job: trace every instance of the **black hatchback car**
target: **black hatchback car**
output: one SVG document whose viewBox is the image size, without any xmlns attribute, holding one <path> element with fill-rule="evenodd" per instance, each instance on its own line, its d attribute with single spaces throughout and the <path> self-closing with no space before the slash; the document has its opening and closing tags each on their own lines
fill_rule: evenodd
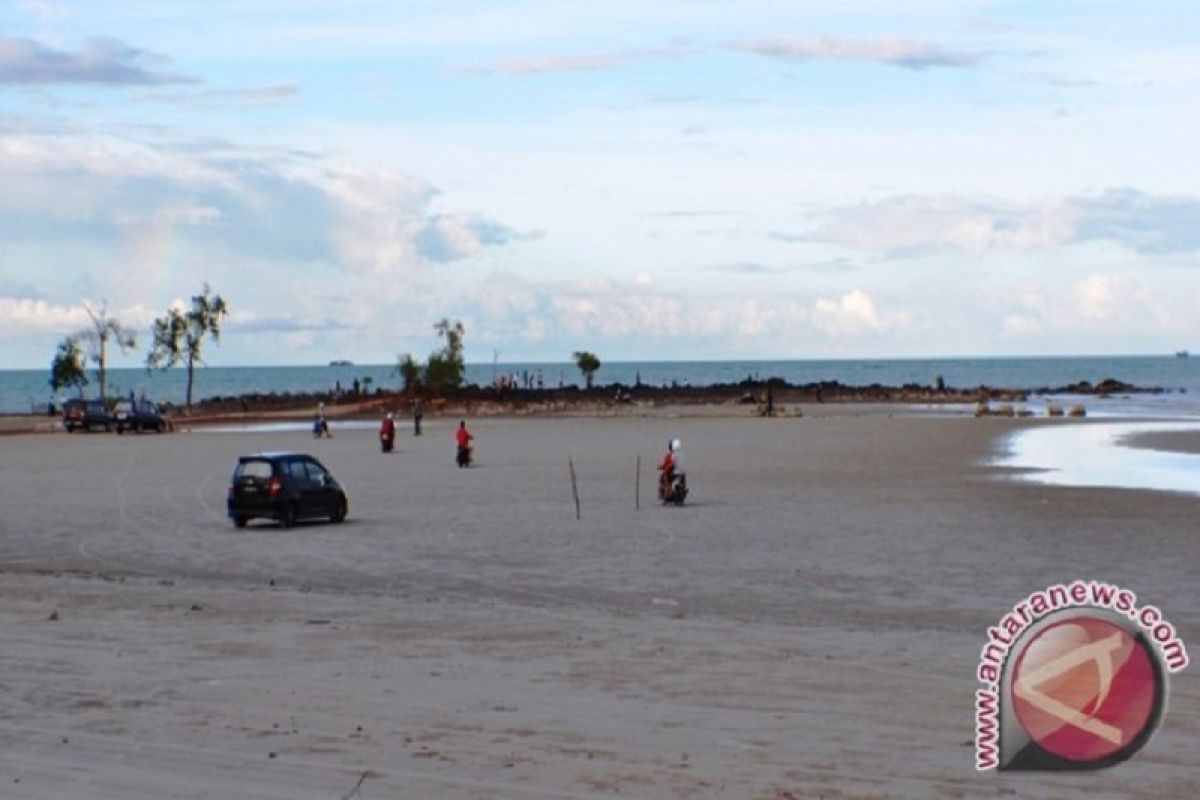
<svg viewBox="0 0 1200 800">
<path fill-rule="evenodd" d="M 96 400 L 71 399 L 66 401 L 63 408 L 63 425 L 69 433 L 77 428 L 89 431 L 94 427 L 103 427 L 106 431 L 111 430 L 112 419 L 103 402 Z"/>
<path fill-rule="evenodd" d="M 290 527 L 302 519 L 326 518 L 338 524 L 344 520 L 348 511 L 347 496 L 339 483 L 319 461 L 307 454 L 283 452 L 279 453 L 262 453 L 240 457 L 230 483 L 227 502 L 228 515 L 236 527 L 243 528 L 251 518 L 264 518 L 276 520 L 284 527 Z"/>
<path fill-rule="evenodd" d="M 132 401 L 124 400 L 117 403 L 112 416 L 116 426 L 117 433 L 121 434 L 127 429 L 140 433 L 145 430 L 152 430 L 161 433 L 167 430 L 169 423 L 156 403 L 142 399 Z"/>
</svg>

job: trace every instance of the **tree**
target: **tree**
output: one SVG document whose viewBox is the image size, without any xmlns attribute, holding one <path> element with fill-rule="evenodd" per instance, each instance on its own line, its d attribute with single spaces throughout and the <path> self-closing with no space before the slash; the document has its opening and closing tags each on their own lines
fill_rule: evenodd
<svg viewBox="0 0 1200 800">
<path fill-rule="evenodd" d="M 396 372 L 400 374 L 405 394 L 417 391 L 421 388 L 422 368 L 408 352 L 399 357 Z"/>
<path fill-rule="evenodd" d="M 450 391 L 458 388 L 462 383 L 465 372 L 463 353 L 463 341 L 465 330 L 461 321 L 455 321 L 453 326 L 446 317 L 433 326 L 438 335 L 446 340 L 444 346 L 430 355 L 425 370 L 425 384 L 433 391 Z"/>
<path fill-rule="evenodd" d="M 191 297 L 191 308 L 186 311 L 177 307 L 171 307 L 165 316 L 155 320 L 152 327 L 153 345 L 147 357 L 147 368 L 165 370 L 178 363 L 186 363 L 187 373 L 186 405 L 189 412 L 192 404 L 195 362 L 203 363 L 202 348 L 205 337 L 210 335 L 214 342 L 219 344 L 220 325 L 228 313 L 227 304 L 220 295 L 210 295 L 210 286 L 206 283 L 201 294 Z"/>
<path fill-rule="evenodd" d="M 106 363 L 108 342 L 112 340 L 124 352 L 136 346 L 136 332 L 123 326 L 117 318 L 109 315 L 107 311 L 107 301 L 102 301 L 98 309 L 93 307 L 91 303 L 84 301 L 82 305 L 91 320 L 91 327 L 80 333 L 77 337 L 85 342 L 90 360 L 98 366 L 98 398 L 103 401 L 106 397 Z"/>
<path fill-rule="evenodd" d="M 590 390 L 593 386 L 594 375 L 601 365 L 601 363 L 597 356 L 592 353 L 585 351 L 576 351 L 573 355 L 576 364 L 585 378 L 586 388 Z"/>
<path fill-rule="evenodd" d="M 76 336 L 67 336 L 59 345 L 56 353 L 51 363 L 51 375 L 48 383 L 54 392 L 67 388 L 76 387 L 82 399 L 83 388 L 88 382 L 85 364 L 85 355 Z"/>
</svg>

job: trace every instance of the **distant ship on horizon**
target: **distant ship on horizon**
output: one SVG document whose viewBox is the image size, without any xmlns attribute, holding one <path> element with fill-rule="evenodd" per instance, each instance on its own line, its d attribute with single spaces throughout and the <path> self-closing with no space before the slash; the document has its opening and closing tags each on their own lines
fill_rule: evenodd
<svg viewBox="0 0 1200 800">
<path fill-rule="evenodd" d="M 1188 350 L 1180 350 L 1175 353 L 1176 358 L 1187 358 L 1191 355 Z"/>
<path fill-rule="evenodd" d="M 349 360 L 339 359 L 341 360 L 332 360 L 329 362 L 329 366 L 336 367 L 353 366 L 353 362 Z"/>
</svg>

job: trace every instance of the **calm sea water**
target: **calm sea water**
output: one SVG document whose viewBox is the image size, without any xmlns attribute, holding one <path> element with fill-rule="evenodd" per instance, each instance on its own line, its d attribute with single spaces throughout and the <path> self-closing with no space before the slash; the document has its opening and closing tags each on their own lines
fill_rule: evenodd
<svg viewBox="0 0 1200 800">
<path fill-rule="evenodd" d="M 1060 386 L 1085 380 L 1095 383 L 1110 377 L 1139 386 L 1168 389 L 1163 395 L 1120 398 L 1105 403 L 1105 412 L 1117 415 L 1200 416 L 1200 358 L 1163 357 L 1077 357 L 863 360 L 661 362 L 605 362 L 595 377 L 598 384 L 620 383 L 632 386 L 637 380 L 656 386 L 676 384 L 698 386 L 777 377 L 798 384 L 830 380 L 853 386 L 873 385 L 932 384 L 940 375 L 949 387 L 987 386 L 1028 389 Z M 361 385 L 398 389 L 402 383 L 391 365 L 289 367 L 209 367 L 196 369 L 194 399 L 254 393 L 307 393 L 332 391 L 337 383 L 347 390 L 357 377 Z M 124 395 L 132 391 L 160 401 L 184 402 L 187 374 L 181 369 L 150 373 L 140 368 L 109 369 L 108 394 Z M 43 412 L 50 397 L 47 370 L 0 370 L 0 413 Z M 546 388 L 583 383 L 575 365 L 563 363 L 467 364 L 467 382 L 488 385 L 497 374 L 540 376 Z M 97 389 L 94 377 L 84 396 L 93 397 Z"/>
</svg>

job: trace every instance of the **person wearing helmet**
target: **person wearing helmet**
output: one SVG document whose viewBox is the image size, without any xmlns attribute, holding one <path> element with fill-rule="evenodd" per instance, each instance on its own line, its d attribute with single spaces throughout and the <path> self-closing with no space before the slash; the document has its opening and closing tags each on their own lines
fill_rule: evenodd
<svg viewBox="0 0 1200 800">
<path fill-rule="evenodd" d="M 396 432 L 393 412 L 388 412 L 382 420 L 379 435 L 383 452 L 391 452 L 393 448 Z"/>
<path fill-rule="evenodd" d="M 660 473 L 659 491 L 660 497 L 665 498 L 670 494 L 672 482 L 677 472 L 682 471 L 682 456 L 681 441 L 677 438 L 669 439 L 667 451 L 664 455 L 658 467 Z"/>
</svg>

